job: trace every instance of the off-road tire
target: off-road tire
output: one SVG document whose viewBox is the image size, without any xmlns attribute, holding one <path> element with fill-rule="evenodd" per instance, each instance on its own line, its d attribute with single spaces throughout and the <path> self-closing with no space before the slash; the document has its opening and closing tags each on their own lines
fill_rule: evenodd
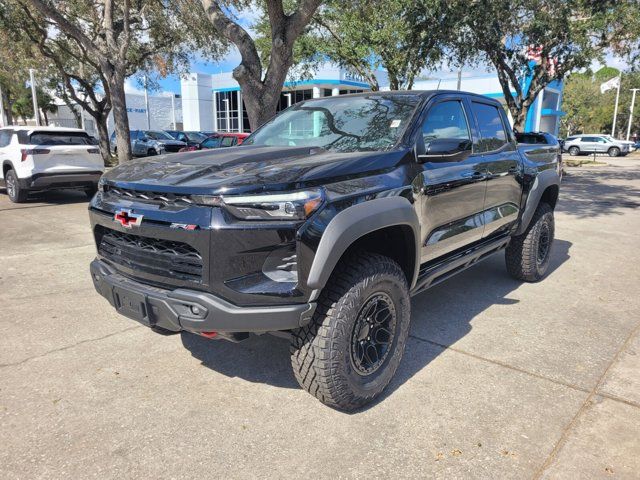
<svg viewBox="0 0 640 480">
<path fill-rule="evenodd" d="M 580 150 L 579 148 L 574 146 L 575 147 L 571 147 L 568 149 L 568 153 L 573 156 L 577 156 L 580 154 Z"/>
<path fill-rule="evenodd" d="M 621 152 L 619 148 L 617 147 L 611 147 L 608 151 L 608 155 L 611 157 L 617 157 L 619 156 Z"/>
<path fill-rule="evenodd" d="M 5 177 L 5 183 L 7 194 L 10 200 L 14 203 L 22 203 L 26 201 L 28 196 L 28 192 L 21 188 L 14 170 L 11 169 L 6 172 Z"/>
<path fill-rule="evenodd" d="M 542 279 L 548 268 L 550 260 L 555 228 L 553 210 L 549 204 L 541 202 L 538 207 L 526 231 L 521 235 L 513 237 L 506 250 L 505 256 L 507 271 L 516 279 L 528 282 L 536 282 Z M 545 242 L 546 235 L 546 252 L 541 257 L 541 250 Z"/>
<path fill-rule="evenodd" d="M 390 382 L 400 363 L 408 334 L 410 319 L 409 289 L 406 277 L 399 265 L 391 259 L 382 255 L 358 252 L 340 262 L 320 296 L 315 314 L 310 324 L 293 332 L 290 351 L 293 370 L 299 384 L 326 405 L 345 411 L 356 410 L 378 397 Z M 396 315 L 394 333 L 386 353 L 376 370 L 369 374 L 358 373 L 352 357 L 352 345 L 354 333 L 361 311 L 378 294 L 391 300 Z"/>
</svg>

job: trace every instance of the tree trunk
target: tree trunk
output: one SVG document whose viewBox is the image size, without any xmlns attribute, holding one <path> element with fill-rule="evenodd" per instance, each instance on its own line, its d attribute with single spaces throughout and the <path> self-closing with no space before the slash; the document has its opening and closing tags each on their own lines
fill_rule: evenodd
<svg viewBox="0 0 640 480">
<path fill-rule="evenodd" d="M 277 112 L 278 102 L 279 104 L 281 89 L 276 92 L 265 92 L 266 88 L 262 88 L 258 90 L 247 88 L 241 85 L 243 94 L 242 96 L 246 108 L 251 130 L 254 131 L 272 118 Z"/>
<path fill-rule="evenodd" d="M 96 122 L 96 127 L 98 134 L 98 138 L 101 155 L 103 159 L 105 166 L 111 164 L 112 160 L 110 150 L 110 142 L 108 130 L 107 125 L 107 120 L 109 111 L 105 111 L 101 116 L 93 118 Z"/>
<path fill-rule="evenodd" d="M 523 133 L 525 130 L 525 126 L 526 122 L 527 112 L 522 110 L 514 112 L 512 110 L 511 113 L 513 120 L 513 129 L 518 132 Z"/>
<path fill-rule="evenodd" d="M 5 88 L 2 89 L 3 101 L 4 111 L 6 117 L 7 125 L 13 125 L 12 103 L 10 100 L 10 95 L 9 91 Z"/>
<path fill-rule="evenodd" d="M 116 143 L 118 158 L 119 162 L 129 161 L 132 157 L 128 116 L 126 106 L 126 96 L 124 86 L 125 75 L 116 67 L 107 78 L 109 84 L 116 136 Z"/>
</svg>

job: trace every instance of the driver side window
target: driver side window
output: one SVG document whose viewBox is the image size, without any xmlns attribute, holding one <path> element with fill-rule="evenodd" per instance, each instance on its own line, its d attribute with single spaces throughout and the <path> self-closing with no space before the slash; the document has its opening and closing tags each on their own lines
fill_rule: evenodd
<svg viewBox="0 0 640 480">
<path fill-rule="evenodd" d="M 463 107 L 459 101 L 446 101 L 435 105 L 430 109 L 422 128 L 422 133 L 426 148 L 434 139 L 450 139 L 471 140 L 469 129 Z"/>
</svg>

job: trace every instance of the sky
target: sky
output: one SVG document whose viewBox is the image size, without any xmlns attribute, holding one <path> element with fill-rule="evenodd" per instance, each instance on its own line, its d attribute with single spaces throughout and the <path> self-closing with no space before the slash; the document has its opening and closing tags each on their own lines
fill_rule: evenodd
<svg viewBox="0 0 640 480">
<path fill-rule="evenodd" d="M 219 62 L 212 63 L 196 59 L 192 61 L 190 71 L 200 73 L 207 73 L 211 74 L 223 72 L 231 72 L 240 62 L 241 58 L 237 49 L 232 48 L 226 56 Z M 161 95 L 163 92 L 180 94 L 180 80 L 178 76 L 170 76 L 159 81 L 160 91 L 152 92 L 151 95 Z M 596 71 L 605 65 L 623 70 L 625 70 L 627 65 L 624 59 L 617 57 L 612 54 L 608 54 L 603 62 L 595 61 L 592 63 L 591 70 Z M 444 64 L 438 71 L 425 71 L 423 74 L 432 78 L 449 78 L 457 75 L 457 72 Z M 494 70 L 490 67 L 482 66 L 462 70 L 465 77 L 490 73 Z M 125 89 L 128 93 L 143 93 L 142 86 L 135 78 L 130 78 L 126 80 Z"/>
</svg>

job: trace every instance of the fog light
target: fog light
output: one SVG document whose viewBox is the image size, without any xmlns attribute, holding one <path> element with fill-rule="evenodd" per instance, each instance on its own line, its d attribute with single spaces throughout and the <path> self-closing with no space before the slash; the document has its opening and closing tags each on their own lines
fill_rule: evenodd
<svg viewBox="0 0 640 480">
<path fill-rule="evenodd" d="M 285 283 L 297 283 L 298 279 L 297 264 L 297 257 L 294 245 L 288 247 L 275 250 L 268 256 L 262 268 L 263 274 L 273 281 Z"/>
<path fill-rule="evenodd" d="M 191 313 L 195 316 L 200 316 L 201 312 L 200 308 L 197 306 L 193 305 L 190 307 Z"/>
</svg>

